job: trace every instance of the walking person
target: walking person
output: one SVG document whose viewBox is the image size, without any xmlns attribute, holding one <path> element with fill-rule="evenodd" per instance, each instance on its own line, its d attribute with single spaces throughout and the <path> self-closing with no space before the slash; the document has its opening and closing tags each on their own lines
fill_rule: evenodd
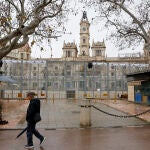
<svg viewBox="0 0 150 150">
<path fill-rule="evenodd" d="M 35 93 L 34 92 L 30 92 L 28 93 L 27 94 L 27 100 L 31 101 L 30 102 L 29 105 L 27 109 L 26 119 L 27 123 L 27 129 L 26 133 L 27 137 L 27 145 L 25 145 L 25 148 L 34 148 L 33 141 L 33 133 L 40 141 L 40 145 L 44 142 L 45 138 L 44 136 L 43 136 L 35 129 L 37 121 L 36 123 L 34 115 L 35 116 L 37 114 L 39 114 L 40 117 L 40 100 L 37 98 L 33 98 L 35 97 Z"/>
</svg>

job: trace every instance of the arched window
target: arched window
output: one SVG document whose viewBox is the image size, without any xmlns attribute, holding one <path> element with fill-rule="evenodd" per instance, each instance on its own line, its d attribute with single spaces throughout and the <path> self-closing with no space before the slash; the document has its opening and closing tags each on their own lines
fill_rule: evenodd
<svg viewBox="0 0 150 150">
<path fill-rule="evenodd" d="M 83 39 L 83 43 L 86 43 L 86 39 L 84 37 Z"/>
<path fill-rule="evenodd" d="M 96 50 L 96 56 L 101 56 L 101 50 Z"/>
<path fill-rule="evenodd" d="M 71 57 L 72 56 L 72 52 L 70 51 L 66 51 L 66 57 Z"/>
</svg>

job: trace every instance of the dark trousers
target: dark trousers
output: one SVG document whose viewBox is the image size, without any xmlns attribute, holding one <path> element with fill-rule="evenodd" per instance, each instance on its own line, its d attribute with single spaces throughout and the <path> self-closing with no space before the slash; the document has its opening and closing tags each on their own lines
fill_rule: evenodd
<svg viewBox="0 0 150 150">
<path fill-rule="evenodd" d="M 33 145 L 33 133 L 40 141 L 44 138 L 43 137 L 35 128 L 36 124 L 32 123 L 28 123 L 27 126 L 27 133 L 26 131 L 27 137 L 27 144 L 29 145 Z"/>
</svg>

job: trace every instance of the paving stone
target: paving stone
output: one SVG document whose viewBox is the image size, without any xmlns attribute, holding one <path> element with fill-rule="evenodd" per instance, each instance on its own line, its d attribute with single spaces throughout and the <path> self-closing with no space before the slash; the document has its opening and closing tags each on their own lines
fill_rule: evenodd
<svg viewBox="0 0 150 150">
<path fill-rule="evenodd" d="M 80 101 L 72 102 L 68 102 L 65 100 L 55 100 L 55 101 L 54 105 L 51 101 L 42 101 L 41 104 L 41 111 L 42 121 L 36 125 L 39 128 L 79 128 L 80 126 Z M 132 118 L 120 118 L 108 115 L 101 112 L 91 107 L 91 120 L 92 124 L 91 127 L 107 127 L 124 126 L 141 125 L 149 123 L 139 119 L 134 117 Z M 138 113 L 146 110 L 150 108 L 147 106 L 140 106 L 136 104 L 125 101 L 117 101 L 114 105 L 113 101 L 104 100 L 106 101 L 99 101 L 95 103 L 91 103 L 95 106 L 103 110 L 104 111 L 114 114 L 121 115 L 129 115 L 134 113 Z M 9 118 L 10 125 L 2 126 L 0 126 L 1 130 L 3 128 L 25 128 L 26 124 L 25 120 L 20 123 L 12 123 L 18 116 L 18 120 L 19 118 L 23 118 L 23 116 L 18 115 L 18 111 L 22 111 L 19 114 L 25 115 L 26 110 L 28 103 L 26 102 L 27 103 L 23 103 L 22 107 L 19 108 L 11 114 L 6 114 L 11 116 L 7 117 L 8 118 Z M 147 116 L 148 120 L 149 118 L 148 112 Z"/>
</svg>

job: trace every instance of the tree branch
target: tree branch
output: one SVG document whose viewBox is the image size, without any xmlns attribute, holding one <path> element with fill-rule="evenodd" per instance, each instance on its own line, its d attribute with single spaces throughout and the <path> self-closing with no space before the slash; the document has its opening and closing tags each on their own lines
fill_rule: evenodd
<svg viewBox="0 0 150 150">
<path fill-rule="evenodd" d="M 11 43 L 9 46 L 2 47 L 0 50 L 1 54 L 0 52 L 0 59 L 1 59 L 5 56 L 13 49 L 14 49 L 14 47 L 19 40 L 21 36 L 17 36 Z"/>
<path fill-rule="evenodd" d="M 41 18 L 41 21 L 47 18 L 51 18 L 57 16 L 61 11 L 61 9 L 65 1 L 66 0 L 63 0 L 61 4 L 58 8 L 58 10 L 55 14 L 51 15 L 43 16 L 45 17 Z"/>
<path fill-rule="evenodd" d="M 142 31 L 144 36 L 141 36 L 144 38 L 145 42 L 148 42 L 148 37 L 146 32 L 140 21 L 126 8 L 121 4 L 117 4 L 132 18 L 136 23 L 137 23 L 139 27 Z"/>
<path fill-rule="evenodd" d="M 44 35 L 36 32 L 35 34 L 42 37 L 49 38 L 57 38 L 62 36 L 60 35 L 56 36 L 58 35 L 54 36 L 51 35 L 49 36 L 50 35 L 46 36 Z"/>
<path fill-rule="evenodd" d="M 7 1 L 13 6 L 14 6 L 18 13 L 20 13 L 20 11 L 18 7 L 16 6 L 12 0 L 5 0 Z"/>
</svg>

